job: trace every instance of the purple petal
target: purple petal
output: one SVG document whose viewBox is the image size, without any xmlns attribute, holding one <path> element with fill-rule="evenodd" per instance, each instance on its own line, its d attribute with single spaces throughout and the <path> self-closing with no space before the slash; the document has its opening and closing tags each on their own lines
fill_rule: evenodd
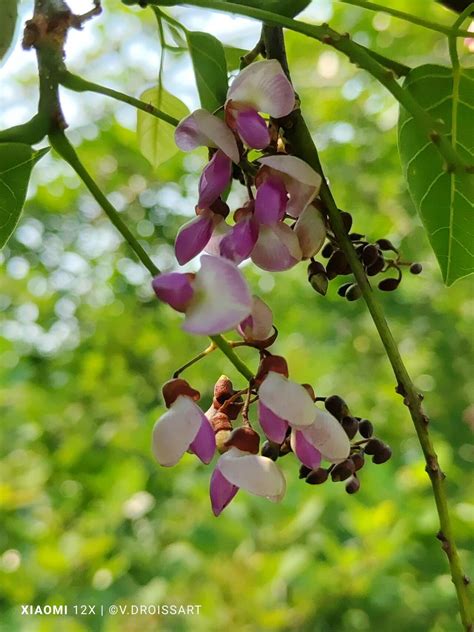
<svg viewBox="0 0 474 632">
<path fill-rule="evenodd" d="M 208 464 L 212 459 L 214 455 L 216 447 L 215 434 L 210 422 L 206 416 L 202 414 L 201 424 L 198 433 L 190 445 L 192 451 L 203 463 Z"/>
<path fill-rule="evenodd" d="M 187 274 L 177 273 L 174 272 L 161 274 L 154 278 L 152 282 L 152 286 L 157 297 L 162 301 L 168 304 L 174 309 L 181 312 L 185 312 L 188 305 L 194 295 L 194 289 Z"/>
<path fill-rule="evenodd" d="M 210 494 L 212 509 L 215 516 L 218 516 L 232 500 L 236 494 L 239 488 L 231 483 L 223 476 L 218 467 L 216 467 L 213 472 L 210 483 Z"/>
<path fill-rule="evenodd" d="M 251 108 L 239 109 L 236 114 L 236 129 L 244 144 L 252 148 L 259 149 L 263 149 L 269 145 L 270 141 L 270 136 L 266 121 L 259 115 L 257 111 Z"/>
<path fill-rule="evenodd" d="M 220 243 L 220 255 L 238 264 L 249 257 L 258 239 L 258 226 L 251 216 L 237 223 L 222 239 Z"/>
<path fill-rule="evenodd" d="M 217 150 L 212 158 L 203 170 L 199 183 L 199 193 L 198 208 L 207 208 L 216 201 L 218 197 L 222 194 L 227 187 L 231 178 L 232 162 L 221 150 Z"/>
<path fill-rule="evenodd" d="M 321 453 L 316 449 L 312 443 L 310 443 L 302 431 L 294 429 L 293 428 L 291 438 L 291 446 L 294 452 L 303 465 L 311 469 L 314 469 L 318 468 L 321 462 Z"/>
<path fill-rule="evenodd" d="M 203 109 L 198 109 L 178 123 L 175 133 L 175 141 L 178 147 L 184 151 L 190 151 L 200 146 L 215 147 L 220 149 L 235 162 L 239 163 L 239 153 L 235 137 L 231 131 L 222 120 Z"/>
<path fill-rule="evenodd" d="M 288 422 L 276 415 L 260 401 L 258 402 L 259 420 L 260 426 L 269 440 L 279 444 L 281 444 L 285 438 L 288 427 Z"/>
<path fill-rule="evenodd" d="M 193 285 L 195 292 L 194 297 L 186 311 L 186 317 L 183 329 L 192 333 L 206 335 L 213 335 L 227 331 L 237 326 L 251 312 L 252 304 L 252 298 L 247 284 L 240 270 L 231 262 L 225 258 L 203 255 L 201 259 L 201 268 L 196 274 Z"/>
<path fill-rule="evenodd" d="M 255 217 L 258 222 L 262 224 L 272 224 L 282 220 L 285 214 L 288 198 L 287 192 L 284 184 L 281 179 L 274 177 L 268 177 L 257 189 L 255 203 Z"/>
<path fill-rule="evenodd" d="M 175 243 L 175 252 L 178 262 L 182 265 L 188 262 L 203 250 L 211 238 L 214 224 L 213 219 L 213 213 L 204 213 L 200 215 L 183 225 L 179 231 Z"/>
</svg>

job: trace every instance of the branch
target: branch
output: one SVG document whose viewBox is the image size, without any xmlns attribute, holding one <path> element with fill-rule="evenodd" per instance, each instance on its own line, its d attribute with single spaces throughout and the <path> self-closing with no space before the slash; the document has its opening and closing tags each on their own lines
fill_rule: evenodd
<svg viewBox="0 0 474 632">
<path fill-rule="evenodd" d="M 441 540 L 449 562 L 452 579 L 456 589 L 462 622 L 467 631 L 472 630 L 472 618 L 467 585 L 469 581 L 463 573 L 450 519 L 444 482 L 445 476 L 440 468 L 437 456 L 428 431 L 429 420 L 421 405 L 421 398 L 409 375 L 385 317 L 383 309 L 371 287 L 353 245 L 346 232 L 342 218 L 324 175 L 317 150 L 301 113 L 298 109 L 290 117 L 290 122 L 285 131 L 285 136 L 289 141 L 292 153 L 304 160 L 323 176 L 320 197 L 326 208 L 332 228 L 355 276 L 384 347 L 397 381 L 397 390 L 404 398 L 404 403 L 408 407 L 425 459 L 427 472 L 431 481 L 440 523 L 440 530 L 437 537 Z M 279 28 L 264 26 L 263 31 L 267 53 L 276 58 L 285 66 L 286 58 L 283 39 Z"/>
</svg>

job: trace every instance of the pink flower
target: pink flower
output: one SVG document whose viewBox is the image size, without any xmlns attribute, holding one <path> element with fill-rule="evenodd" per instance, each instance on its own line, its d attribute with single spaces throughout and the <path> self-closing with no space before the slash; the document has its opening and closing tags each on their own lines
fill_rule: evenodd
<svg viewBox="0 0 474 632">
<path fill-rule="evenodd" d="M 234 497 L 240 488 L 256 495 L 265 497 L 274 502 L 279 502 L 285 494 L 286 484 L 283 474 L 275 463 L 270 458 L 242 451 L 236 447 L 232 447 L 221 456 L 212 475 L 210 485 L 210 494 L 213 513 L 218 516 Z"/>
<path fill-rule="evenodd" d="M 299 217 L 294 227 L 294 231 L 297 236 L 302 251 L 303 259 L 307 259 L 316 255 L 322 247 L 326 238 L 326 225 L 322 214 L 314 205 L 309 205 L 304 210 Z"/>
<path fill-rule="evenodd" d="M 198 207 L 202 209 L 209 208 L 215 202 L 228 186 L 231 180 L 232 172 L 232 163 L 229 157 L 222 151 L 218 149 L 205 167 L 201 175 L 198 186 L 199 192 Z"/>
<path fill-rule="evenodd" d="M 260 116 L 259 111 L 268 114 L 274 118 L 280 118 L 287 115 L 293 110 L 295 103 L 294 91 L 279 62 L 275 60 L 263 60 L 249 65 L 239 73 L 233 82 L 228 92 L 225 107 L 227 123 L 240 137 L 245 144 L 256 149 L 264 149 L 270 142 L 270 135 L 265 120 Z"/>
<path fill-rule="evenodd" d="M 288 225 L 283 222 L 278 222 L 270 225 L 261 225 L 259 228 L 258 239 L 251 253 L 251 258 L 253 262 L 263 270 L 272 271 L 284 271 L 296 265 L 302 258 L 302 253 L 298 238 L 296 234 Z"/>
<path fill-rule="evenodd" d="M 203 254 L 201 258 L 201 268 L 196 274 L 164 273 L 159 275 L 153 279 L 152 285 L 157 297 L 178 311 L 185 313 L 183 329 L 191 333 L 206 335 L 213 335 L 227 331 L 235 327 L 251 313 L 252 299 L 246 282 L 242 274 L 233 263 L 223 258 Z"/>
<path fill-rule="evenodd" d="M 259 179 L 263 184 L 270 177 L 275 178 L 283 184 L 289 197 L 285 210 L 287 214 L 295 218 L 299 217 L 303 211 L 318 194 L 321 183 L 321 176 L 315 171 L 305 162 L 297 157 L 281 154 L 260 158 L 258 162 L 263 166 L 257 175 L 257 186 L 263 186 L 258 184 Z"/>
<path fill-rule="evenodd" d="M 224 257 L 238 264 L 249 257 L 257 241 L 259 229 L 258 223 L 254 220 L 253 203 L 244 208 L 236 212 L 237 220 L 220 242 L 220 254 Z"/>
<path fill-rule="evenodd" d="M 201 146 L 221 149 L 224 154 L 234 162 L 238 163 L 240 158 L 237 143 L 232 132 L 222 120 L 203 109 L 198 109 L 182 120 L 178 125 L 175 131 L 175 141 L 178 147 L 184 151 L 191 151 Z"/>
<path fill-rule="evenodd" d="M 163 393 L 169 410 L 157 420 L 153 429 L 152 440 L 152 450 L 157 461 L 163 466 L 169 467 L 174 465 L 179 461 L 186 451 L 190 450 L 199 457 L 201 461 L 207 464 L 212 460 L 216 447 L 214 431 L 210 422 L 194 400 L 199 398 L 199 393 L 190 387 L 184 380 L 176 379 L 169 382 L 163 387 Z"/>
<path fill-rule="evenodd" d="M 245 340 L 250 342 L 257 341 L 265 341 L 271 336 L 273 328 L 273 315 L 271 310 L 265 302 L 257 296 L 252 296 L 252 307 L 250 315 L 238 325 L 238 331 Z"/>
</svg>

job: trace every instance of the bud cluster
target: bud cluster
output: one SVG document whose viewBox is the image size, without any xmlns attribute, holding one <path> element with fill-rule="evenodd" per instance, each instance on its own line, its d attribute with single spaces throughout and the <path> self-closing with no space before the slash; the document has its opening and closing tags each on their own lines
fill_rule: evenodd
<svg viewBox="0 0 474 632">
<path fill-rule="evenodd" d="M 397 248 L 387 238 L 382 238 L 372 243 L 362 233 L 350 232 L 352 227 L 352 217 L 350 213 L 341 210 L 341 215 L 347 233 L 353 244 L 358 257 L 368 277 L 373 277 L 391 271 L 395 272 L 395 276 L 386 277 L 378 282 L 378 288 L 382 291 L 389 292 L 397 289 L 402 279 L 402 266 L 408 266 L 411 273 L 416 275 L 421 273 L 422 267 L 420 263 L 410 263 L 401 261 Z M 313 259 L 308 266 L 308 281 L 319 294 L 326 295 L 329 281 L 338 277 L 352 274 L 350 265 L 333 232 L 328 230 L 327 235 L 328 241 L 322 249 L 321 255 L 328 260 L 325 266 L 321 263 Z M 361 289 L 354 280 L 343 284 L 338 288 L 338 295 L 345 298 L 349 301 L 354 301 L 361 297 Z M 393 253 L 392 257 L 387 253 Z"/>
<path fill-rule="evenodd" d="M 332 395 L 324 400 L 325 407 L 339 422 L 352 443 L 349 457 L 341 462 L 333 464 L 326 468 L 321 467 L 312 470 L 304 465 L 300 466 L 299 477 L 304 478 L 307 483 L 313 485 L 319 485 L 330 479 L 334 482 L 346 481 L 345 490 L 350 494 L 356 493 L 360 488 L 360 481 L 358 473 L 363 467 L 367 456 L 371 456 L 373 464 L 382 464 L 390 459 L 392 452 L 389 446 L 373 436 L 374 427 L 368 419 L 353 416 L 344 400 L 337 395 Z"/>
</svg>

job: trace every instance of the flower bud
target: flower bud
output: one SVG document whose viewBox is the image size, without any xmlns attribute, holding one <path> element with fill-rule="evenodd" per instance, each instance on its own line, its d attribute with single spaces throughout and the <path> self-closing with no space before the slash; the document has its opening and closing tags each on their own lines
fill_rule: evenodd
<svg viewBox="0 0 474 632">
<path fill-rule="evenodd" d="M 382 291 L 386 291 L 388 292 L 396 290 L 401 280 L 401 276 L 398 278 L 388 278 L 384 279 L 378 283 L 378 288 Z"/>
<path fill-rule="evenodd" d="M 368 266 L 372 265 L 376 261 L 379 256 L 379 250 L 376 245 L 371 244 L 367 244 L 362 251 L 362 259 L 365 265 Z"/>
<path fill-rule="evenodd" d="M 262 456 L 269 458 L 274 461 L 278 460 L 279 455 L 280 447 L 277 443 L 267 440 L 264 443 L 261 449 Z"/>
<path fill-rule="evenodd" d="M 288 366 L 286 361 L 284 357 L 275 355 L 267 355 L 261 359 L 255 379 L 256 384 L 260 385 L 263 381 L 270 371 L 284 375 L 286 378 L 289 375 Z"/>
<path fill-rule="evenodd" d="M 234 447 L 244 452 L 247 452 L 253 454 L 258 454 L 259 450 L 260 437 L 253 429 L 248 426 L 242 426 L 232 431 L 229 438 L 224 444 L 227 448 Z"/>
<path fill-rule="evenodd" d="M 355 465 L 351 459 L 346 459 L 346 460 L 338 464 L 332 469 L 331 473 L 331 477 L 334 482 L 339 482 L 347 479 L 353 475 L 355 471 Z"/>
<path fill-rule="evenodd" d="M 326 295 L 328 287 L 328 278 L 326 274 L 321 272 L 313 275 L 308 279 L 313 289 L 320 294 L 324 296 Z"/>
<path fill-rule="evenodd" d="M 358 478 L 354 475 L 350 481 L 346 484 L 345 489 L 347 493 L 352 494 L 356 493 L 360 488 L 360 482 Z"/>
<path fill-rule="evenodd" d="M 422 271 L 422 265 L 419 263 L 413 263 L 410 267 L 410 272 L 415 275 L 417 275 L 421 273 Z"/>
<path fill-rule="evenodd" d="M 375 464 L 380 464 L 384 463 L 390 459 L 392 455 L 391 449 L 388 445 L 384 444 L 373 456 L 372 461 Z"/>
<path fill-rule="evenodd" d="M 326 272 L 329 279 L 332 279 L 339 275 L 349 274 L 351 270 L 345 255 L 341 250 L 336 250 L 331 256 L 327 264 L 326 268 Z"/>
<path fill-rule="evenodd" d="M 383 269 L 385 265 L 385 261 L 383 257 L 379 255 L 372 264 L 366 267 L 366 272 L 368 276 L 374 276 L 383 270 Z"/>
<path fill-rule="evenodd" d="M 370 439 L 367 443 L 364 448 L 364 452 L 369 455 L 374 455 L 382 449 L 386 445 L 381 441 L 380 440 L 373 438 L 375 439 Z"/>
<path fill-rule="evenodd" d="M 215 384 L 214 389 L 214 397 L 220 405 L 222 404 L 234 394 L 233 384 L 229 378 L 225 375 L 221 375 Z"/>
<path fill-rule="evenodd" d="M 362 451 L 354 453 L 351 457 L 351 459 L 354 464 L 355 468 L 355 472 L 361 469 L 364 465 L 365 464 L 365 460 L 363 451 Z"/>
<path fill-rule="evenodd" d="M 366 438 L 370 438 L 373 434 L 373 427 L 372 423 L 368 420 L 366 419 L 362 419 L 359 423 L 359 431 L 362 437 Z"/>
<path fill-rule="evenodd" d="M 305 478 L 310 474 L 312 470 L 306 466 L 302 464 L 299 469 L 299 479 L 301 479 Z"/>
<path fill-rule="evenodd" d="M 321 255 L 325 258 L 329 258 L 333 252 L 335 250 L 334 249 L 333 245 L 329 242 L 323 248 L 321 252 Z"/>
<path fill-rule="evenodd" d="M 293 451 L 292 450 L 290 441 L 290 437 L 287 437 L 284 441 L 280 447 L 279 456 L 284 456 L 288 454 Z"/>
<path fill-rule="evenodd" d="M 206 414 L 210 421 L 215 433 L 216 447 L 221 455 L 229 449 L 226 443 L 230 438 L 232 430 L 232 424 L 227 414 L 217 411 L 211 417 L 208 410 Z"/>
<path fill-rule="evenodd" d="M 175 378 L 168 381 L 163 385 L 162 390 L 163 398 L 168 409 L 173 404 L 180 395 L 183 395 L 189 397 L 194 401 L 198 401 L 200 398 L 200 392 L 192 388 L 186 380 L 178 378 Z"/>
<path fill-rule="evenodd" d="M 345 297 L 347 291 L 353 284 L 349 282 L 350 283 L 346 283 L 340 286 L 337 291 L 337 294 L 342 297 Z"/>
<path fill-rule="evenodd" d="M 387 239 L 384 238 L 377 240 L 376 243 L 382 251 L 392 251 L 396 253 L 398 253 L 398 251 L 392 243 L 392 242 Z"/>
<path fill-rule="evenodd" d="M 324 405 L 327 411 L 329 412 L 340 421 L 346 416 L 350 416 L 350 412 L 348 406 L 342 398 L 337 395 L 333 395 L 325 399 Z"/>
<path fill-rule="evenodd" d="M 310 472 L 305 479 L 308 484 L 315 485 L 321 484 L 327 481 L 329 473 L 327 469 L 319 468 Z"/>
<path fill-rule="evenodd" d="M 341 424 L 349 439 L 352 439 L 356 435 L 359 428 L 359 424 L 355 417 L 347 416 L 342 419 Z"/>
<path fill-rule="evenodd" d="M 353 221 L 352 217 L 350 213 L 345 211 L 340 211 L 340 214 L 343 221 L 344 227 L 347 233 L 349 233 L 351 229 Z"/>
<path fill-rule="evenodd" d="M 349 301 L 351 302 L 357 300 L 361 297 L 362 293 L 362 292 L 360 288 L 357 284 L 352 284 L 347 290 L 345 294 L 345 298 Z"/>
</svg>

